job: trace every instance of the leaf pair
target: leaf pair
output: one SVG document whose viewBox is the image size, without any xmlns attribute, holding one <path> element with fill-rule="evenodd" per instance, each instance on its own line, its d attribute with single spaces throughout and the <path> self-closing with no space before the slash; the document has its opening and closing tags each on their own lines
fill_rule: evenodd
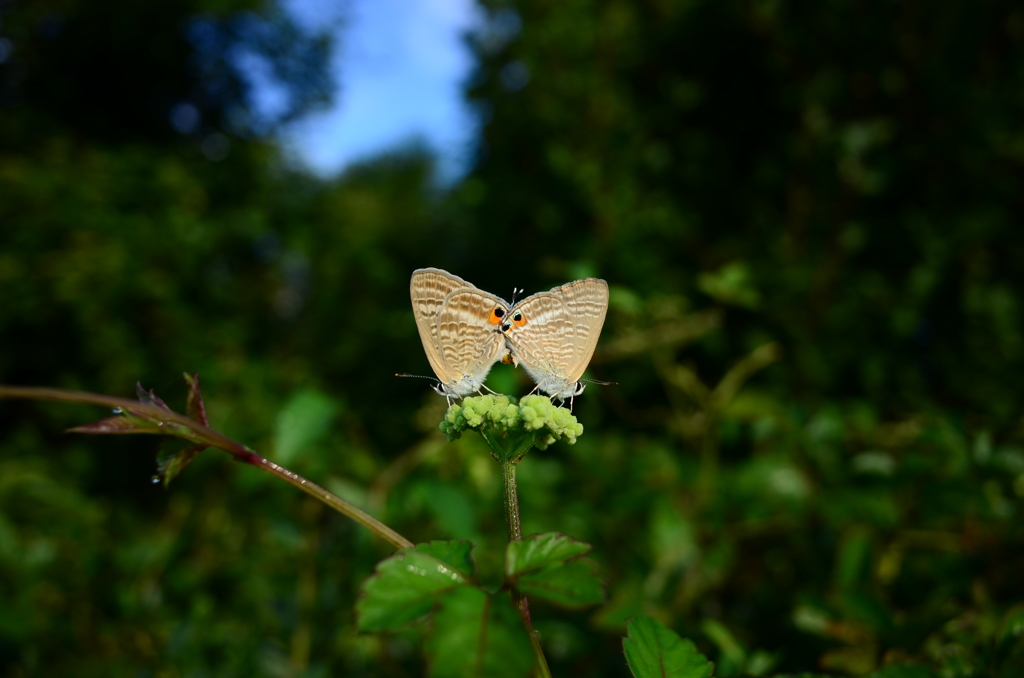
<svg viewBox="0 0 1024 678">
<path fill-rule="evenodd" d="M 361 631 L 372 632 L 398 629 L 415 620 L 429 615 L 429 634 L 425 647 L 430 660 L 430 676 L 476 676 L 520 678 L 528 674 L 533 665 L 530 639 L 522 618 L 513 603 L 509 591 L 512 587 L 562 606 L 578 607 L 603 601 L 603 588 L 593 563 L 579 559 L 592 548 L 558 533 L 549 533 L 510 543 L 506 552 L 506 584 L 494 594 L 479 586 L 472 556 L 473 544 L 463 541 L 436 541 L 403 550 L 378 564 L 376 573 L 364 583 L 362 596 L 357 604 L 358 626 Z"/>
</svg>

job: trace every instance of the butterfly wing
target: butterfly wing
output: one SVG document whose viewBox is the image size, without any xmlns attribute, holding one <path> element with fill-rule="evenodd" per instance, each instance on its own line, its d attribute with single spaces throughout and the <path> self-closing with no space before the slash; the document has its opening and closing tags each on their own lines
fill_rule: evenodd
<svg viewBox="0 0 1024 678">
<path fill-rule="evenodd" d="M 538 375 L 565 374 L 574 361 L 574 325 L 570 320 L 568 308 L 560 297 L 550 292 L 542 292 L 531 296 L 518 303 L 509 314 L 510 324 L 506 332 L 512 352 L 517 361 L 540 383 Z"/>
<path fill-rule="evenodd" d="M 569 283 L 558 288 L 574 323 L 574 343 L 575 349 L 573 362 L 568 375 L 573 384 L 582 377 L 594 354 L 607 312 L 609 293 L 607 282 L 601 279 L 587 278 Z"/>
<path fill-rule="evenodd" d="M 578 380 L 586 369 L 594 352 L 607 311 L 608 295 L 607 283 L 599 279 L 589 278 L 571 282 L 546 292 L 535 294 L 519 303 L 510 311 L 507 338 L 514 355 L 535 380 L 542 391 L 564 398 L 571 396 Z"/>
<path fill-rule="evenodd" d="M 419 335 L 425 352 L 432 368 L 441 383 L 450 383 L 453 377 L 448 371 L 441 357 L 438 340 L 438 315 L 447 297 L 457 289 L 476 289 L 473 285 L 443 270 L 434 268 L 422 268 L 413 272 L 410 283 L 410 293 L 414 315 Z"/>
<path fill-rule="evenodd" d="M 480 290 L 464 280 L 441 269 L 426 268 L 413 271 L 410 284 L 410 292 L 416 325 L 428 360 L 437 377 L 451 394 L 461 396 L 479 389 L 490 368 L 504 353 L 504 341 L 499 329 L 509 304 L 496 296 Z"/>
<path fill-rule="evenodd" d="M 454 395 L 464 396 L 479 389 L 491 367 L 505 354 L 505 340 L 499 328 L 507 303 L 495 296 L 475 288 L 461 288 L 451 293 L 445 300 L 439 311 L 437 319 L 437 342 L 440 352 L 440 359 L 449 378 L 445 383 Z M 496 307 L 502 307 L 502 314 L 497 316 L 493 313 Z"/>
</svg>

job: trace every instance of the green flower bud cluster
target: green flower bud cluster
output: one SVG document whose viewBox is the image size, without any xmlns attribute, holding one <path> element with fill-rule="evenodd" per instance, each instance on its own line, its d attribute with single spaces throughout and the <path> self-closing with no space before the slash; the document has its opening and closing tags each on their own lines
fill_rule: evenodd
<svg viewBox="0 0 1024 678">
<path fill-rule="evenodd" d="M 514 440 L 529 436 L 533 436 L 533 445 L 542 450 L 561 439 L 572 445 L 583 432 L 583 427 L 567 408 L 555 406 L 549 398 L 537 395 L 525 396 L 517 406 L 505 395 L 485 395 L 465 398 L 460 403 L 452 405 L 440 425 L 440 429 L 450 441 L 458 439 L 465 430 L 473 430 Z"/>
</svg>

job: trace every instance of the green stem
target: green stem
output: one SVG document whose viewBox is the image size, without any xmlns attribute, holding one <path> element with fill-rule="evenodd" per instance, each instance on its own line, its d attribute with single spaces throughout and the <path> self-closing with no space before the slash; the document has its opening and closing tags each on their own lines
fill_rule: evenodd
<svg viewBox="0 0 1024 678">
<path fill-rule="evenodd" d="M 513 454 L 503 455 L 502 466 L 504 485 L 504 505 L 506 517 L 508 538 L 509 542 L 522 541 L 522 536 L 516 484 L 516 467 L 521 455 L 517 458 Z M 527 597 L 518 588 L 512 587 L 512 593 L 513 601 L 522 616 L 530 638 L 540 676 L 544 678 L 551 678 L 551 674 L 542 649 L 537 632 L 533 629 Z"/>
<path fill-rule="evenodd" d="M 532 629 L 532 627 L 528 627 L 531 644 L 537 663 L 537 667 L 540 678 L 552 678 L 552 674 L 548 665 L 539 640 L 539 634 Z"/>
<path fill-rule="evenodd" d="M 507 455 L 505 448 L 494 434 L 484 428 L 479 431 L 492 452 L 492 456 L 500 462 L 506 459 Z"/>
<path fill-rule="evenodd" d="M 230 454 L 238 461 L 252 465 L 283 480 L 359 523 L 399 549 L 414 547 L 413 543 L 368 514 L 318 485 L 267 459 L 246 447 L 188 417 L 157 406 L 126 399 L 85 392 L 46 388 L 0 386 L 0 398 L 16 398 L 84 403 L 119 409 L 135 414 L 144 414 L 159 421 L 176 424 L 188 430 L 186 435 L 174 433 L 191 441 L 220 449 Z"/>
<path fill-rule="evenodd" d="M 504 484 L 504 506 L 506 518 L 508 542 L 521 541 L 522 537 L 516 483 L 516 462 L 507 459 L 502 462 L 502 468 Z"/>
<path fill-rule="evenodd" d="M 415 544 L 372 516 L 309 480 L 251 451 L 248 459 L 237 459 L 251 464 L 285 481 L 321 501 L 330 507 L 343 514 L 380 536 L 398 549 L 412 548 Z"/>
<path fill-rule="evenodd" d="M 511 451 L 507 457 L 517 464 L 533 447 L 537 439 L 538 435 L 530 433 L 525 435 L 517 441 L 510 444 L 509 448 Z"/>
</svg>

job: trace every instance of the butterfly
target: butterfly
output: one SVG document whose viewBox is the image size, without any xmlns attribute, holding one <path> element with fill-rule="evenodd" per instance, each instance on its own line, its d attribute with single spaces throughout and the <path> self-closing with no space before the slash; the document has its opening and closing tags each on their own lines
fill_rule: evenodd
<svg viewBox="0 0 1024 678">
<path fill-rule="evenodd" d="M 581 378 L 594 353 L 607 311 L 609 293 L 606 281 L 594 278 L 584 278 L 525 298 L 509 308 L 500 327 L 514 362 L 522 365 L 536 384 L 535 389 L 564 401 L 581 394 L 586 387 Z"/>
<path fill-rule="evenodd" d="M 413 271 L 410 283 L 410 294 L 417 328 L 428 359 L 437 377 L 436 391 L 447 398 L 461 398 L 485 388 L 483 382 L 495 362 L 521 364 L 536 383 L 536 389 L 565 402 L 582 393 L 586 387 L 581 378 L 594 352 L 607 311 L 608 287 L 604 280 L 589 278 L 574 281 L 510 304 L 502 298 L 479 289 L 457 276 L 435 267 Z"/>
<path fill-rule="evenodd" d="M 447 398 L 462 398 L 485 387 L 483 383 L 492 366 L 508 354 L 505 337 L 501 329 L 511 306 L 501 298 L 481 290 L 459 277 L 437 268 L 422 268 L 413 272 L 410 283 L 410 293 L 416 324 L 425 352 L 438 381 L 433 389 Z"/>
</svg>

